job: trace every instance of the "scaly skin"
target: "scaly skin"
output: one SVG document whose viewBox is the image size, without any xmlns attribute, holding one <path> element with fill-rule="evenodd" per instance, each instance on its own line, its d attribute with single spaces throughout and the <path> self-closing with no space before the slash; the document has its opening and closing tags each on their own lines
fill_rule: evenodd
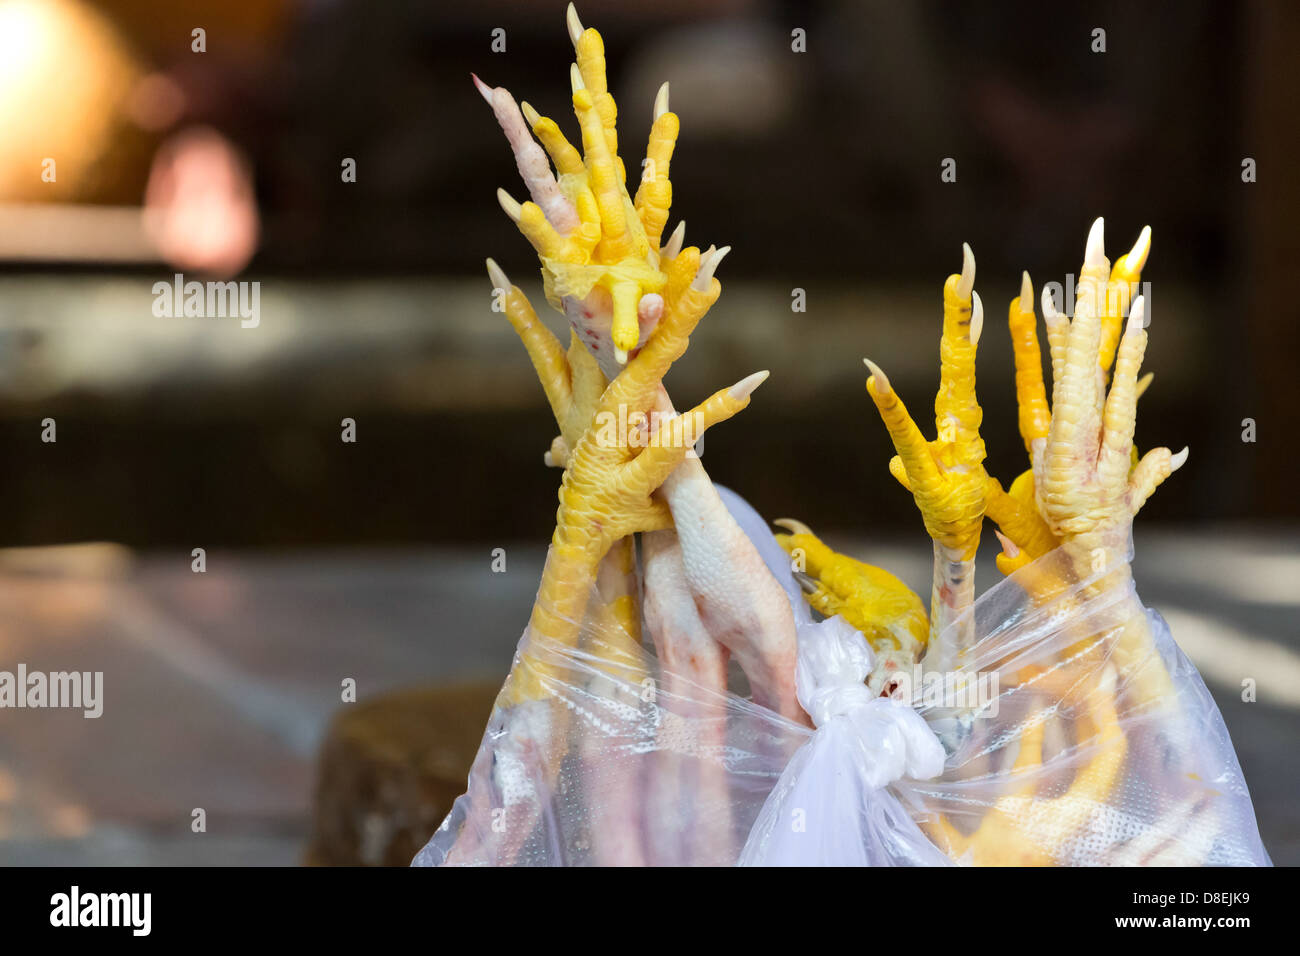
<svg viewBox="0 0 1300 956">
<path fill-rule="evenodd" d="M 660 423 L 646 448 L 634 436 L 600 426 L 600 421 L 618 421 L 618 409 L 650 409 L 664 373 L 685 350 L 690 332 L 720 294 L 720 284 L 713 278 L 705 292 L 691 285 L 667 304 L 658 333 L 603 392 L 592 422 L 568 454 L 559 495 L 556 529 L 530 624 L 531 631 L 554 643 L 571 645 L 578 636 L 600 561 L 617 541 L 633 533 L 672 527 L 667 507 L 650 496 L 681 461 L 698 436 L 711 425 L 730 417 L 748 404 L 749 395 L 767 375 L 761 372 L 721 391 L 686 414 Z M 508 703 L 545 697 L 546 662 L 524 660 L 511 674 Z"/>
<path fill-rule="evenodd" d="M 682 250 L 684 231 L 681 224 L 661 249 L 659 245 L 671 202 L 670 163 L 680 123 L 669 110 L 666 83 L 657 98 L 641 183 L 634 200 L 628 197 L 617 151 L 616 107 L 607 87 L 602 39 L 597 31 L 583 28 L 571 6 L 567 18 L 577 61 L 572 71 L 573 103 L 581 126 L 584 156 L 570 145 L 554 122 L 523 104 L 522 114 L 507 91 L 478 84 L 506 133 L 534 202 L 521 204 L 500 192 L 501 203 L 539 253 L 548 300 L 568 317 L 576 339 L 593 352 L 600 370 L 610 378 L 653 337 L 667 301 L 695 274 L 679 266 L 696 260 L 709 277 L 729 249 Z M 736 655 L 754 687 L 755 700 L 791 719 L 806 723 L 794 687 L 795 624 L 782 590 L 726 510 L 698 460 L 691 456 L 664 485 L 663 493 L 676 522 L 687 591 L 666 599 L 695 603 L 711 631 Z M 546 459 L 562 466 L 574 441 L 563 426 Z M 564 375 L 557 348 L 554 360 L 534 361 L 544 382 Z M 559 171 L 558 182 L 528 132 L 529 125 Z M 665 416 L 677 414 L 662 390 L 654 410 Z"/>
<path fill-rule="evenodd" d="M 543 811 L 564 755 L 567 720 L 595 720 L 630 706 L 620 692 L 642 677 L 633 533 L 656 531 L 676 548 L 670 512 L 655 491 L 679 465 L 707 426 L 741 409 L 767 372 L 755 374 L 680 417 L 666 402 L 661 377 L 687 347 L 689 334 L 720 293 L 713 273 L 726 250 L 682 248 L 681 229 L 662 251 L 658 239 L 667 214 L 668 164 L 678 123 L 668 111 L 666 86 L 657 101 L 643 188 L 634 207 L 626 198 L 599 33 L 582 29 L 571 6 L 567 17 L 579 60 L 572 71 L 575 109 L 582 127 L 584 156 L 569 146 L 556 126 L 523 104 L 522 114 L 507 91 L 475 82 L 504 128 L 533 201 L 520 205 L 501 190 L 498 199 L 539 253 L 548 300 L 571 317 L 571 337 L 567 355 L 501 269 L 489 259 L 489 274 L 538 374 L 561 431 L 545 459 L 564 470 L 556 529 L 524 645 L 500 696 L 489 732 L 501 737 L 490 772 L 494 786 L 475 795 L 475 803 L 502 802 L 508 819 L 501 832 L 460 832 L 449 861 L 477 860 L 490 840 L 495 860 L 518 860 Z M 577 756 L 588 768 L 589 824 L 597 833 L 595 863 L 640 865 L 655 848 L 642 845 L 642 782 L 621 761 L 622 750 L 599 735 L 584 735 Z M 595 673 L 575 688 L 568 653 L 581 638 Z M 679 587 L 653 596 L 651 623 L 665 601 L 692 606 L 691 594 Z M 528 131 L 524 115 L 556 163 L 558 183 Z M 681 643 L 690 636 L 677 632 L 655 637 Z M 725 671 L 707 677 L 725 692 Z M 594 582 L 600 599 L 587 607 Z"/>
<path fill-rule="evenodd" d="M 792 532 L 774 536 L 798 564 L 797 569 L 811 578 L 816 586 L 805 596 L 812 607 L 826 617 L 839 615 L 864 635 L 873 652 L 873 669 L 867 683 L 874 692 L 887 696 L 894 690 L 894 678 L 900 674 L 910 675 L 929 639 L 928 617 L 922 600 L 899 579 L 885 570 L 832 551 L 805 525 L 793 519 L 777 519 L 774 523 Z"/>
<path fill-rule="evenodd" d="M 1052 355 L 1054 395 L 1049 409 L 1042 377 L 1028 275 L 1023 278 L 1021 295 L 1012 305 L 1010 321 L 1015 352 L 1022 438 L 1033 459 L 1033 469 L 1019 477 L 1006 494 L 991 479 L 990 516 L 999 524 L 1003 550 L 997 565 L 1008 574 L 1059 546 L 1069 556 L 1075 582 L 1100 577 L 1087 586 L 1084 596 L 1127 584 L 1130 572 L 1125 558 L 1131 522 L 1155 488 L 1186 460 L 1186 449 L 1174 456 L 1167 448 L 1154 449 L 1138 460 L 1133 441 L 1137 401 L 1152 377 L 1137 378 L 1146 345 L 1145 304 L 1141 296 L 1132 301 L 1123 337 L 1116 350 L 1111 331 L 1125 321 L 1121 311 L 1130 305 L 1127 293 L 1138 281 L 1150 248 L 1150 228 L 1145 228 L 1131 251 L 1109 268 L 1104 255 L 1104 223 L 1099 218 L 1090 233 L 1073 323 L 1058 314 L 1046 294 L 1043 303 Z M 1165 698 L 1173 689 L 1163 667 L 1142 667 L 1139 679 L 1128 681 L 1136 700 L 1151 702 Z M 1132 663 L 1154 652 L 1146 632 L 1144 616 L 1132 617 L 1114 651 Z M 1036 586 L 1049 596 L 1070 583 L 1043 581 Z M 1114 361 L 1114 375 L 1108 395 L 1103 373 Z"/>
<path fill-rule="evenodd" d="M 974 640 L 973 619 L 968 612 L 974 604 L 974 564 L 986 503 L 988 480 L 983 465 L 985 450 L 979 431 L 982 415 L 975 393 L 975 357 L 983 319 L 982 304 L 973 289 L 976 262 L 969 246 L 964 246 L 963 272 L 949 276 L 944 288 L 944 318 L 941 342 L 941 381 L 935 404 L 937 438 L 927 442 L 880 368 L 868 359 L 864 360 L 871 372 L 866 387 L 885 424 L 898 454 L 890 462 L 891 473 L 912 493 L 935 546 L 934 578 L 932 587 L 929 648 L 925 666 L 945 671 L 953 669 Z"/>
<path fill-rule="evenodd" d="M 520 204 L 502 190 L 497 198 L 539 254 L 548 301 L 567 316 L 611 376 L 648 337 L 659 317 L 667 277 L 661 261 L 660 238 L 671 198 L 670 163 L 679 127 L 678 117 L 668 110 L 666 86 L 657 98 L 641 188 L 634 201 L 627 193 L 623 164 L 617 150 L 616 105 L 607 88 L 603 41 L 597 30 L 583 29 L 571 4 L 567 18 L 577 60 L 571 70 L 572 102 L 581 129 L 583 153 L 573 147 L 553 120 L 541 116 L 525 103 L 522 112 L 505 88 L 491 89 L 475 79 L 507 136 L 533 201 Z M 530 126 L 555 165 L 557 180 L 528 131 Z M 609 317 L 603 328 L 598 317 Z"/>
<path fill-rule="evenodd" d="M 1044 295 L 1054 386 L 1050 411 L 1043 385 L 1027 275 L 1009 315 L 1016 360 L 1020 431 L 1034 462 L 1030 478 L 1020 477 L 1006 494 L 990 478 L 990 514 L 1001 526 L 1004 551 L 998 566 L 1007 574 L 1058 546 L 1066 558 L 1068 579 L 1032 568 L 1020 579 L 1034 601 L 1043 603 L 1077 587 L 1073 605 L 1112 589 L 1128 590 L 1132 576 L 1126 558 L 1131 521 L 1151 493 L 1186 457 L 1156 448 L 1134 466 L 1133 436 L 1139 392 L 1138 374 L 1146 344 L 1144 299 L 1133 299 L 1126 324 L 1120 312 L 1130 304 L 1123 291 L 1137 281 L 1147 253 L 1150 231 L 1145 229 L 1134 250 L 1111 269 L 1104 256 L 1102 220 L 1097 221 L 1090 234 L 1072 323 L 1057 315 Z M 1075 729 L 1078 740 L 1096 753 L 1060 797 L 1045 801 L 1034 796 L 1032 783 L 1001 799 L 968 836 L 941 819 L 930 832 L 950 854 L 981 864 L 1054 864 L 1066 839 L 1094 816 L 1118 781 L 1128 742 L 1118 724 L 1116 676 L 1122 677 L 1126 707 L 1142 708 L 1172 699 L 1173 687 L 1153 644 L 1143 609 L 1133 599 L 1119 628 L 1080 636 L 1059 665 L 1018 672 L 1015 683 L 1043 690 L 1049 702 L 1096 671 L 1100 660 L 1109 656 L 1086 729 Z M 1036 733 L 1024 732 L 1016 769 L 1029 774 L 1041 763 L 1041 719 Z M 1114 376 L 1107 394 L 1104 375 L 1114 356 Z M 1121 322 L 1125 331 L 1116 351 L 1114 340 Z"/>
<path fill-rule="evenodd" d="M 564 737 L 556 725 L 564 716 L 572 661 L 586 619 L 589 594 L 609 549 L 633 533 L 670 528 L 672 519 L 665 505 L 651 496 L 707 428 L 746 407 L 751 393 L 767 375 L 762 371 L 716 394 L 688 413 L 660 424 L 645 447 L 632 435 L 600 427 L 601 418 L 617 418 L 617 409 L 650 409 L 667 369 L 686 349 L 690 332 L 721 293 L 717 279 L 710 279 L 706 291 L 689 285 L 668 302 L 657 334 L 607 387 L 598 402 L 591 423 L 568 454 L 560 490 L 557 523 L 525 641 L 494 708 L 493 725 L 503 740 L 490 772 L 507 810 L 516 807 L 501 834 L 463 831 L 448 862 L 476 859 L 485 840 L 494 840 L 494 859 L 513 862 L 540 817 L 545 798 L 534 781 L 553 782 L 564 753 L 553 744 Z M 635 822 L 636 803 L 623 794 L 606 800 L 595 812 L 592 825 L 611 832 L 599 862 L 636 863 L 643 857 Z M 599 629 L 598 668 L 625 683 L 636 678 L 637 642 L 620 627 Z M 474 799 L 491 807 L 492 794 L 482 790 Z M 591 699 L 604 702 L 602 694 L 590 692 Z M 613 784 L 630 785 L 622 776 Z M 597 613 L 610 610 L 608 602 Z"/>
<path fill-rule="evenodd" d="M 1097 363 L 1102 372 L 1108 371 L 1114 359 L 1125 314 L 1130 306 L 1130 292 L 1138 284 L 1150 247 L 1150 227 L 1145 227 L 1131 251 L 1119 258 L 1109 272 L 1102 295 L 1094 291 L 1105 273 L 1102 225 L 1095 225 L 1090 249 L 1093 261 L 1081 269 L 1081 292 L 1087 304 L 1100 309 L 1100 332 Z M 1004 542 L 1010 542 L 996 561 L 1006 575 L 1062 545 L 1062 540 L 1039 511 L 1033 469 L 1022 473 L 1005 492 L 995 478 L 990 480 L 988 515 L 1000 528 Z M 1022 276 L 1022 294 L 1011 302 L 1009 320 L 1015 362 L 1020 434 L 1030 455 L 1036 441 L 1049 439 L 1052 417 L 1044 383 L 1030 279 L 1027 273 Z M 1044 298 L 1054 382 L 1063 381 L 1067 357 L 1066 320 L 1058 316 L 1045 292 Z M 1150 385 L 1150 373 L 1137 381 L 1135 400 Z M 1104 391 L 1096 392 L 1098 399 L 1104 398 Z M 1097 413 L 1105 411 L 1097 402 Z M 1135 456 L 1130 463 L 1139 464 Z"/>
<path fill-rule="evenodd" d="M 1046 603 L 1077 587 L 1083 600 L 1112 588 L 1128 589 L 1131 577 L 1125 558 L 1131 520 L 1157 485 L 1186 459 L 1158 448 L 1137 462 L 1132 443 L 1137 398 L 1151 378 L 1137 379 L 1146 343 L 1143 299 L 1134 299 L 1126 325 L 1123 315 L 1148 253 L 1149 229 L 1112 270 L 1104 258 L 1100 220 L 1089 237 L 1074 323 L 1056 315 L 1045 297 L 1055 390 L 1049 407 L 1043 380 L 1028 276 L 1008 315 L 1016 360 L 1020 432 L 1035 466 L 1005 490 L 979 467 L 984 451 L 974 390 L 973 361 L 978 322 L 965 339 L 960 335 L 963 286 L 945 288 L 945 380 L 936 404 L 940 439 L 926 442 L 876 366 L 868 386 L 899 452 L 890 469 L 913 492 L 936 546 L 936 559 L 959 568 L 973 557 L 984 510 L 998 523 L 1004 550 L 997 563 L 1006 574 L 1025 568 L 1018 579 L 1036 603 Z M 1142 607 L 1133 599 L 1120 627 L 1084 635 L 1063 654 L 1069 663 L 1018 670 L 1013 684 L 1058 705 L 1068 696 L 1085 693 L 1088 707 L 1074 716 L 1078 748 L 1090 755 L 1064 793 L 1047 800 L 1036 795 L 1047 711 L 1028 714 L 1022 725 L 1020 749 L 1011 775 L 1014 785 L 968 834 L 943 817 L 927 826 L 931 837 L 953 857 L 984 865 L 1057 863 L 1065 842 L 1088 822 L 1116 785 L 1128 747 L 1117 711 L 1121 688 L 1127 707 L 1153 706 L 1171 697 L 1173 685 L 1155 653 Z M 872 603 L 828 582 L 833 575 L 817 570 L 818 585 L 843 599 L 827 607 L 870 620 Z M 1065 576 L 1029 563 L 1059 547 L 1068 558 Z M 1104 374 L 1114 363 L 1114 379 L 1107 395 Z M 949 584 L 938 572 L 936 591 Z M 931 641 L 938 632 L 932 616 Z M 1109 654 L 1104 673 L 1098 663 Z"/>
<path fill-rule="evenodd" d="M 809 560 L 806 570 L 816 586 L 808 600 L 822 613 L 839 613 L 867 636 L 878 656 L 868 686 L 889 691 L 889 674 L 902 670 L 908 673 L 924 648 L 928 666 L 950 671 L 974 638 L 970 609 L 974 603 L 973 573 L 989 482 L 982 463 L 986 453 L 978 431 L 983 416 L 975 395 L 975 357 L 982 324 L 982 304 L 973 289 L 976 262 L 968 246 L 963 247 L 963 272 L 948 277 L 944 289 L 944 317 L 941 344 L 941 383 L 935 402 L 937 439 L 927 442 L 881 369 L 870 360 L 864 360 L 871 373 L 866 386 L 885 424 L 898 454 L 890 462 L 890 472 L 913 494 L 936 548 L 929 622 L 918 598 L 891 574 L 830 551 L 801 524 L 787 522 L 795 536 L 777 536 L 786 549 L 801 548 Z M 925 626 L 924 637 L 915 633 Z"/>
</svg>

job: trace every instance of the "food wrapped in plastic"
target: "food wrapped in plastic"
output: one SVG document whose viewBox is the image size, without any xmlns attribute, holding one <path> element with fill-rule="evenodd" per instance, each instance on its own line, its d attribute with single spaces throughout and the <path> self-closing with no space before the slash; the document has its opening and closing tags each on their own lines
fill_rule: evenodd
<svg viewBox="0 0 1300 956">
<path fill-rule="evenodd" d="M 1141 605 L 1129 571 L 1130 548 L 1096 548 L 1088 565 L 1062 547 L 1021 569 L 982 596 L 974 608 L 977 642 L 961 666 L 965 685 L 983 690 L 981 675 L 996 686 L 996 695 L 967 692 L 966 697 L 989 697 L 997 703 L 981 712 L 928 702 L 928 688 L 912 695 L 933 729 L 955 740 L 942 777 L 932 781 L 899 781 L 894 788 L 933 841 L 955 861 L 981 865 L 1268 865 L 1246 784 L 1221 715 L 1194 666 L 1179 649 L 1161 615 Z"/>
<path fill-rule="evenodd" d="M 418 865 L 938 865 L 950 862 L 979 865 L 1267 865 L 1248 792 L 1221 716 L 1194 667 L 1178 649 L 1162 619 L 1138 601 L 1123 549 L 1081 574 L 1076 559 L 1059 549 L 1023 568 L 985 593 L 974 608 L 977 641 L 956 672 L 920 670 L 895 686 L 895 699 L 876 698 L 863 685 L 872 657 L 865 640 L 839 617 L 813 622 L 783 552 L 752 508 L 724 489 L 722 497 L 789 595 L 799 628 L 798 694 L 818 728 L 813 732 L 735 694 L 719 694 L 663 668 L 650 650 L 633 642 L 604 615 L 599 593 L 593 593 L 578 648 L 532 633 L 525 635 L 513 666 L 529 669 L 547 693 L 522 703 L 497 705 L 471 771 L 468 790 L 414 862 Z"/>
</svg>

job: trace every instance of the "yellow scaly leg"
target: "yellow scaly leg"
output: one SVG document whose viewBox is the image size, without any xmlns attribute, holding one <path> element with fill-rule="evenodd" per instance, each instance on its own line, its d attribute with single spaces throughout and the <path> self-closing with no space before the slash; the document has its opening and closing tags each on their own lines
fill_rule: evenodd
<svg viewBox="0 0 1300 956">
<path fill-rule="evenodd" d="M 809 604 L 825 617 L 839 615 L 864 635 L 876 659 L 867 685 L 875 692 L 888 694 L 892 689 L 891 682 L 902 673 L 909 677 L 928 640 L 929 623 L 924 605 L 920 598 L 898 578 L 884 570 L 835 552 L 825 545 L 807 526 L 793 519 L 778 519 L 774 523 L 792 532 L 774 536 L 783 548 L 802 564 L 801 570 L 816 583 L 816 589 L 806 595 Z"/>
</svg>

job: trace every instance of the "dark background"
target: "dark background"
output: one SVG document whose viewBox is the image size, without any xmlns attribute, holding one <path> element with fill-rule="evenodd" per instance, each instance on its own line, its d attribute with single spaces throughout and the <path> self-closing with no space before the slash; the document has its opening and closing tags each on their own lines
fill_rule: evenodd
<svg viewBox="0 0 1300 956">
<path fill-rule="evenodd" d="M 709 437 L 709 471 L 769 513 L 795 512 L 820 526 L 920 532 L 916 517 L 884 469 L 890 446 L 862 392 L 861 354 L 884 365 L 921 418 L 935 386 L 941 285 L 970 241 L 989 318 L 979 366 L 991 471 L 1009 481 L 1024 465 L 1015 430 L 1005 309 L 1024 268 L 1040 283 L 1076 271 L 1090 220 L 1105 214 L 1112 259 L 1151 223 L 1152 342 L 1146 366 L 1158 375 L 1140 410 L 1139 445 L 1192 446 L 1191 464 L 1152 499 L 1143 523 L 1296 518 L 1291 479 L 1297 304 L 1291 293 L 1295 198 L 1294 7 L 1284 4 L 625 3 L 590 2 L 581 15 L 602 30 L 627 153 L 639 155 L 657 82 L 670 79 L 683 130 L 673 170 L 676 208 L 689 222 L 688 242 L 731 244 L 726 294 L 673 379 L 687 401 L 762 366 L 774 377 L 750 410 Z M 187 127 L 211 126 L 247 161 L 263 228 L 241 278 L 263 282 L 262 329 L 195 319 L 155 319 L 130 305 L 98 312 L 85 305 L 102 283 L 147 296 L 174 263 L 26 262 L 7 266 L 0 437 L 8 451 L 0 492 L 10 504 L 6 541 L 27 544 L 106 538 L 136 546 L 373 544 L 544 538 L 550 528 L 556 475 L 538 465 L 553 423 L 499 314 L 490 312 L 481 258 L 493 254 L 517 280 L 536 278 L 535 259 L 492 199 L 498 184 L 523 194 L 502 135 L 468 80 L 471 69 L 557 117 L 569 132 L 563 3 L 156 3 L 120 1 L 98 4 L 130 61 L 183 92 L 183 106 L 163 129 L 144 130 L 122 117 L 98 145 L 70 134 L 65 148 L 87 154 L 87 173 L 74 182 L 7 184 L 14 198 L 137 205 L 158 151 Z M 197 339 L 115 378 L 60 369 L 57 341 L 94 328 L 105 368 L 179 325 L 207 325 Z M 259 335 L 259 360 L 214 364 L 211 353 Z M 407 318 L 391 334 L 355 341 L 394 313 Z M 58 446 L 37 442 L 44 416 L 58 420 Z M 342 416 L 358 419 L 357 445 L 337 440 Z M 190 51 L 192 25 L 207 29 L 207 53 Z M 296 305 L 292 327 L 270 300 L 276 293 Z M 339 181 L 343 156 L 357 159 L 357 183 Z M 942 158 L 958 160 L 957 183 L 939 181 Z M 1256 158 L 1260 181 L 1242 183 L 1241 160 Z M 807 313 L 788 311 L 794 287 L 807 290 Z M 790 52 L 793 28 L 807 30 L 807 53 Z M 1259 441 L 1243 444 L 1241 420 L 1255 418 Z M 1106 53 L 1090 51 L 1095 26 L 1106 29 Z M 45 282 L 27 296 L 17 283 L 34 272 Z M 506 30 L 506 52 L 490 50 L 495 27 Z M 99 107 L 123 106 L 110 90 Z"/>
</svg>

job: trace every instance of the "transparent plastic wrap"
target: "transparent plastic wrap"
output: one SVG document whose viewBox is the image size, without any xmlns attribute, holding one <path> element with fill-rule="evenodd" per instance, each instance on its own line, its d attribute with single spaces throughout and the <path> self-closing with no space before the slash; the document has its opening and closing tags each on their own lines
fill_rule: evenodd
<svg viewBox="0 0 1300 956">
<path fill-rule="evenodd" d="M 468 790 L 414 862 L 418 865 L 1175 865 L 1268 865 L 1246 786 L 1222 718 L 1195 669 L 1177 647 L 1162 619 L 1138 602 L 1122 547 L 1081 573 L 1079 559 L 1060 548 L 1020 570 L 985 593 L 974 607 L 976 643 L 951 672 L 917 670 L 890 699 L 874 698 L 862 684 L 872 662 L 865 640 L 839 617 L 814 623 L 790 571 L 789 560 L 748 504 L 724 490 L 723 498 L 790 597 L 799 632 L 798 695 L 817 727 L 813 732 L 735 694 L 720 694 L 663 668 L 652 652 L 612 624 L 593 588 L 578 646 L 526 633 L 514 663 L 541 692 L 522 702 L 503 691 L 471 771 Z"/>
<path fill-rule="evenodd" d="M 1195 668 L 1177 646 L 1163 618 L 1140 603 L 1130 573 L 1131 548 L 1125 547 L 1057 548 L 987 591 L 974 605 L 976 644 L 962 661 L 957 685 L 966 687 L 967 707 L 954 707 L 929 685 L 913 690 L 913 704 L 949 747 L 944 774 L 933 781 L 898 781 L 893 788 L 925 832 L 952 860 L 975 865 L 1270 865 L 1258 833 L 1249 793 L 1221 714 Z M 971 696 L 994 701 L 982 710 L 969 706 Z"/>
</svg>

